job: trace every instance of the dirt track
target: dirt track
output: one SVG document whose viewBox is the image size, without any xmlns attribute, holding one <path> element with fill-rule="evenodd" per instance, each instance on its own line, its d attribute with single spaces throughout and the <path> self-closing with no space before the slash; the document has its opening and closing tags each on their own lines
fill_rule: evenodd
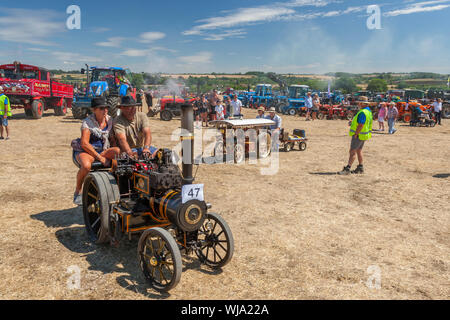
<svg viewBox="0 0 450 320">
<path fill-rule="evenodd" d="M 307 150 L 303 152 L 280 153 L 280 170 L 276 176 L 262 176 L 258 165 L 233 166 L 229 165 L 200 166 L 196 180 L 205 184 L 205 197 L 230 225 L 235 239 L 235 253 L 232 262 L 218 273 L 198 264 L 195 258 L 184 258 L 184 271 L 179 285 L 166 296 L 147 287 L 138 265 L 136 253 L 137 238 L 130 242 L 126 240 L 117 248 L 95 246 L 88 243 L 80 209 L 71 205 L 77 168 L 72 163 L 69 142 L 80 134 L 80 122 L 70 117 L 57 117 L 48 111 L 42 120 L 26 120 L 22 111 L 16 111 L 11 123 L 12 140 L 0 142 L 0 215 L 2 219 L 0 244 L 0 299 L 161 299 L 436 299 L 450 298 L 450 224 L 449 205 L 450 183 L 450 120 L 444 120 L 443 125 L 435 128 L 412 128 L 398 124 L 399 131 L 393 136 L 378 134 L 366 145 L 366 175 L 339 177 L 332 173 L 342 169 L 347 159 L 349 140 L 346 121 L 325 121 L 305 122 L 302 118 L 283 116 L 283 127 L 305 129 L 310 139 Z M 151 118 L 154 144 L 159 147 L 174 146 L 168 134 L 179 125 L 179 121 L 164 122 Z M 69 290 L 66 284 L 71 274 L 66 269 L 74 265 L 81 269 L 81 289 Z M 381 289 L 368 288 L 365 283 L 378 267 L 381 273 Z M 256 112 L 246 110 L 247 117 L 254 117 Z"/>
</svg>

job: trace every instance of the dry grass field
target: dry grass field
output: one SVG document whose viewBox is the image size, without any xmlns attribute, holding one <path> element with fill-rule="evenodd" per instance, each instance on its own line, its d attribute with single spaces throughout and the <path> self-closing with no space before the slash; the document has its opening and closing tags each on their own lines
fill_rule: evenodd
<svg viewBox="0 0 450 320">
<path fill-rule="evenodd" d="M 336 176 L 335 172 L 341 170 L 347 160 L 349 143 L 347 121 L 323 121 L 305 122 L 303 118 L 283 116 L 283 124 L 286 129 L 305 129 L 310 140 L 306 152 L 280 153 L 280 172 L 271 176 L 261 175 L 260 170 L 265 165 L 202 165 L 198 170 L 197 181 L 205 184 L 205 198 L 229 223 L 235 239 L 235 251 L 233 259 L 223 270 L 213 271 L 199 264 L 195 257 L 184 257 L 183 275 L 178 286 L 168 294 L 162 294 L 147 287 L 138 265 L 136 251 L 138 238 L 123 241 L 118 248 L 90 245 L 84 229 L 81 209 L 71 204 L 77 169 L 72 163 L 70 141 L 80 135 L 80 122 L 70 116 L 58 117 L 47 111 L 42 120 L 27 120 L 21 110 L 16 110 L 10 124 L 13 139 L 0 142 L 0 213 L 2 229 L 0 236 L 0 299 L 448 299 L 450 295 L 450 120 L 444 120 L 443 125 L 432 128 L 412 128 L 400 123 L 396 135 L 377 134 L 365 147 L 366 174 L 359 176 Z M 157 147 L 172 147 L 176 142 L 170 140 L 170 133 L 179 126 L 179 121 L 163 122 L 154 117 L 151 121 L 154 143 Z M 67 269 L 76 265 L 81 271 L 80 289 L 70 289 L 67 284 L 72 274 Z M 376 270 L 380 271 L 380 288 L 366 286 Z M 254 117 L 256 112 L 245 109 L 246 117 Z"/>
</svg>

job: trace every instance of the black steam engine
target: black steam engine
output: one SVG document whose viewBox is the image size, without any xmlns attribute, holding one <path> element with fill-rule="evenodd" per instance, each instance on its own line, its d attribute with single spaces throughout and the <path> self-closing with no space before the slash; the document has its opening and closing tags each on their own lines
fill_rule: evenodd
<svg viewBox="0 0 450 320">
<path fill-rule="evenodd" d="M 203 185 L 193 184 L 192 170 L 193 156 L 193 115 L 192 106 L 187 104 L 182 107 L 182 127 L 185 133 L 182 137 L 183 162 L 181 171 L 176 162 L 176 157 L 170 149 L 160 149 L 154 158 L 145 156 L 141 159 L 135 159 L 124 155 L 114 160 L 111 170 L 91 172 L 85 180 L 83 190 L 83 214 L 88 234 L 93 242 L 117 245 L 124 236 L 130 237 L 134 234 L 141 234 L 138 245 L 138 256 L 144 276 L 155 289 L 167 291 L 176 286 L 180 279 L 182 269 L 181 250 L 188 254 L 195 253 L 201 262 L 213 268 L 223 267 L 231 260 L 234 249 L 233 237 L 230 228 L 220 215 L 208 211 L 212 206 L 203 200 Z"/>
</svg>

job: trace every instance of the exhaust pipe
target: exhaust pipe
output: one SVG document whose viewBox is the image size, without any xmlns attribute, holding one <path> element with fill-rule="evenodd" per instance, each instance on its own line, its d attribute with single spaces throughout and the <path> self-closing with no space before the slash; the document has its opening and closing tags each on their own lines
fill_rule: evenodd
<svg viewBox="0 0 450 320">
<path fill-rule="evenodd" d="M 194 126 L 193 105 L 185 103 L 181 107 L 181 125 L 182 133 L 181 131 L 182 154 L 182 163 L 183 185 L 192 184 L 194 180 L 193 176 L 194 144 Z"/>
</svg>

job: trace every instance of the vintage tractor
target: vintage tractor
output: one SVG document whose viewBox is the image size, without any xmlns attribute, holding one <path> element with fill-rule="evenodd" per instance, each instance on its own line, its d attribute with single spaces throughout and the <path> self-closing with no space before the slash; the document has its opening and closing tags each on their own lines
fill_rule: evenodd
<svg viewBox="0 0 450 320">
<path fill-rule="evenodd" d="M 57 116 L 64 116 L 72 106 L 73 96 L 73 87 L 69 85 L 60 83 L 54 80 L 48 70 L 35 66 L 23 64 L 19 62 L 15 62 L 12 64 L 0 65 L 0 85 L 4 88 L 4 92 L 10 100 L 12 108 L 23 108 L 27 117 L 37 119 L 42 118 L 44 111 L 52 108 Z"/>
<path fill-rule="evenodd" d="M 184 103 L 181 107 L 182 113 L 182 172 L 178 166 L 175 154 L 169 149 L 159 149 L 154 157 L 144 154 L 142 159 L 129 158 L 126 154 L 113 161 L 111 169 L 91 172 L 85 179 L 83 189 L 83 214 L 87 232 L 91 241 L 98 244 L 108 242 L 116 246 L 123 236 L 130 237 L 134 234 L 140 234 L 137 252 L 140 265 L 146 279 L 151 286 L 160 291 L 167 291 L 175 287 L 180 280 L 182 269 L 181 250 L 187 254 L 195 254 L 202 263 L 213 268 L 220 268 L 226 265 L 232 258 L 234 250 L 234 240 L 229 226 L 219 214 L 208 212 L 212 205 L 204 201 L 203 185 L 193 183 L 193 106 Z"/>
<path fill-rule="evenodd" d="M 74 100 L 73 113 L 74 117 L 81 119 L 91 112 L 90 107 L 90 100 L 94 97 L 102 96 L 106 98 L 108 105 L 110 105 L 109 113 L 112 117 L 116 117 L 119 111 L 117 107 L 121 97 L 128 95 L 131 95 L 136 101 L 136 89 L 132 87 L 131 82 L 126 78 L 131 76 L 129 71 L 121 68 L 113 67 L 108 68 L 90 67 L 86 64 L 86 69 L 82 68 L 80 73 L 86 74 L 87 80 L 87 87 L 85 95 L 76 95 Z"/>
<path fill-rule="evenodd" d="M 181 116 L 181 107 L 186 101 L 183 97 L 176 96 L 163 96 L 159 101 L 159 102 L 155 108 L 150 109 L 148 115 L 152 117 L 160 113 L 160 119 L 164 121 L 171 121 L 173 118 Z M 198 99 L 194 98 L 190 98 L 187 100 L 189 103 L 193 103 Z"/>
</svg>

